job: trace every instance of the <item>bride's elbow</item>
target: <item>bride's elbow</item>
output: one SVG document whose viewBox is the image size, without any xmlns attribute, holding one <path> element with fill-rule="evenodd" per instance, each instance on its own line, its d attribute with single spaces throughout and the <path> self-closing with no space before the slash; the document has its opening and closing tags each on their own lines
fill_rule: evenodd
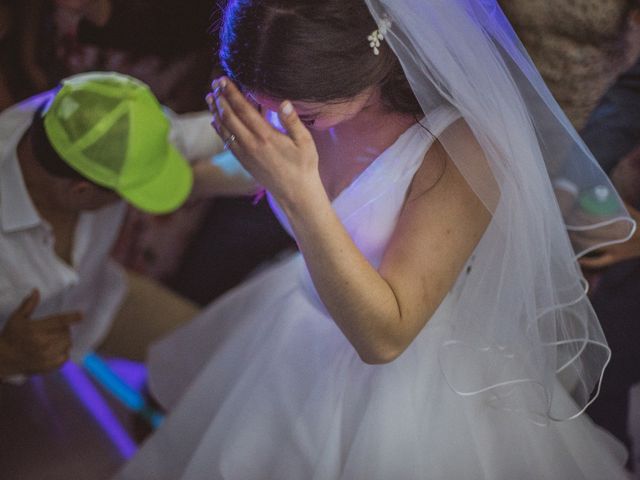
<svg viewBox="0 0 640 480">
<path fill-rule="evenodd" d="M 370 331 L 368 335 L 353 342 L 351 342 L 360 358 L 364 363 L 372 365 L 379 365 L 391 363 L 401 356 L 414 340 L 417 334 L 416 328 L 411 328 L 410 323 L 399 319 L 389 323 L 382 328 L 377 329 Z"/>
<path fill-rule="evenodd" d="M 375 347 L 361 348 L 356 348 L 358 355 L 363 362 L 370 365 L 379 365 L 391 363 L 399 357 L 403 353 L 407 346 L 391 345 L 379 345 Z"/>
</svg>

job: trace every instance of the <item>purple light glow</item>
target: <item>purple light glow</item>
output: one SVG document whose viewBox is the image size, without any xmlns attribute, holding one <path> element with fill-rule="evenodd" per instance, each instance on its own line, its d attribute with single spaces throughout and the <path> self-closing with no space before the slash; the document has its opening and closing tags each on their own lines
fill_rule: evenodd
<svg viewBox="0 0 640 480">
<path fill-rule="evenodd" d="M 68 362 L 62 367 L 61 371 L 66 380 L 78 398 L 95 419 L 125 460 L 132 457 L 138 447 L 122 426 L 100 393 L 80 368 L 72 362 Z"/>
<path fill-rule="evenodd" d="M 139 392 L 143 390 L 146 384 L 147 376 L 147 372 L 145 366 L 141 363 L 119 358 L 107 358 L 106 362 L 116 375 L 126 382 L 128 385 Z"/>
</svg>

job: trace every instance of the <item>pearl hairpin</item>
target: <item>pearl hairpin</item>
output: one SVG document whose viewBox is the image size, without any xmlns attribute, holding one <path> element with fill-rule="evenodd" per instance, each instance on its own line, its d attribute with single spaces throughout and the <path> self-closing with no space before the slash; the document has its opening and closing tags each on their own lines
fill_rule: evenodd
<svg viewBox="0 0 640 480">
<path fill-rule="evenodd" d="M 388 30 L 391 26 L 391 22 L 388 17 L 385 16 L 380 19 L 380 23 L 379 28 L 373 31 L 367 38 L 370 46 L 373 50 L 374 55 L 379 55 L 380 51 L 379 48 L 381 44 L 380 42 L 384 39 L 386 34 Z"/>
</svg>

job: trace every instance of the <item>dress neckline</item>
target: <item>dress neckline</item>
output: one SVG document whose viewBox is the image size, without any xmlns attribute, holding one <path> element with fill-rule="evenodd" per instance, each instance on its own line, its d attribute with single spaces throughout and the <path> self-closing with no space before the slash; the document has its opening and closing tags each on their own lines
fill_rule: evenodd
<svg viewBox="0 0 640 480">
<path fill-rule="evenodd" d="M 403 140 L 410 136 L 416 128 L 423 128 L 421 124 L 425 118 L 423 118 L 411 125 L 398 136 L 393 143 L 392 143 L 378 154 L 363 170 L 353 177 L 350 183 L 346 186 L 331 200 L 331 204 L 335 206 L 341 197 L 345 196 L 347 192 L 353 189 L 356 185 L 360 183 L 366 178 L 377 168 L 378 164 L 382 163 L 382 159 L 387 158 L 390 152 L 392 152 L 401 142 Z"/>
</svg>

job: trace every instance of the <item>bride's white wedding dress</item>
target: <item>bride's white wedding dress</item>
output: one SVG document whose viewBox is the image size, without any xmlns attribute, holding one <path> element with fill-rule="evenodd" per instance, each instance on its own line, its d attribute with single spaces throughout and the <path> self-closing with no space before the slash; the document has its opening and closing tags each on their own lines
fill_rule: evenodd
<svg viewBox="0 0 640 480">
<path fill-rule="evenodd" d="M 150 384 L 153 392 L 172 413 L 117 478 L 136 480 L 150 479 L 325 480 L 467 480 L 577 479 L 610 480 L 628 478 L 622 468 L 627 454 L 622 446 L 584 417 L 540 427 L 523 416 L 493 407 L 490 395 L 462 396 L 454 392 L 444 378 L 438 356 L 443 342 L 448 337 L 459 289 L 473 277 L 475 257 L 471 258 L 442 304 L 407 350 L 391 364 L 365 365 L 328 315 L 316 293 L 301 255 L 295 254 L 266 269 L 213 304 L 196 319 L 156 345 L 150 355 Z M 411 181 L 434 137 L 418 124 L 408 129 L 334 200 L 333 206 L 356 244 L 374 266 L 378 266 L 397 219 Z M 429 114 L 430 129 L 436 136 L 458 117 L 452 108 L 442 107 Z M 272 200 L 276 213 L 287 228 L 286 220 Z M 474 365 L 458 365 L 458 369 L 472 369 Z"/>
</svg>

